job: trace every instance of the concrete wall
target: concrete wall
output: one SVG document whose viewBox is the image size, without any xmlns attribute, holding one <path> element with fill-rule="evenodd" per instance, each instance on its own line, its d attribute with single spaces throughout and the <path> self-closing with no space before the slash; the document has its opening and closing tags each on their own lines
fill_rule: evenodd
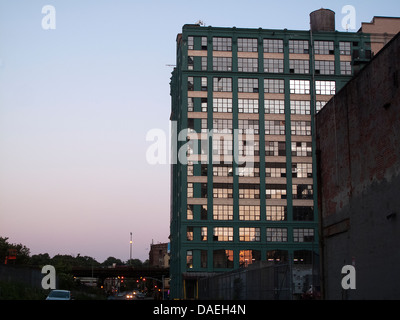
<svg viewBox="0 0 400 320">
<path fill-rule="evenodd" d="M 316 118 L 317 142 L 319 165 L 319 189 L 321 211 L 323 268 L 324 278 L 323 288 L 326 299 L 400 299 L 400 110 L 400 38 L 399 33 L 383 50 L 320 111 Z M 343 290 L 341 286 L 341 268 L 347 264 L 354 264 L 356 269 L 356 289 Z"/>
</svg>

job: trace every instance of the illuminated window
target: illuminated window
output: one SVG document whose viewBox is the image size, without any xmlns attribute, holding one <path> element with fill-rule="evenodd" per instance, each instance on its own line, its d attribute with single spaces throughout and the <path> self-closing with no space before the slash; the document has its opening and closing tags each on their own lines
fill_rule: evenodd
<svg viewBox="0 0 400 320">
<path fill-rule="evenodd" d="M 271 221 L 283 221 L 287 220 L 287 207 L 285 206 L 279 206 L 267 205 L 266 208 L 266 220 Z"/>
<path fill-rule="evenodd" d="M 233 241 L 233 227 L 214 227 L 213 237 L 213 241 L 221 242 L 222 241 Z"/>
<path fill-rule="evenodd" d="M 251 221 L 255 221 L 260 220 L 260 206 L 250 205 L 239 205 L 239 220 Z"/>
<path fill-rule="evenodd" d="M 233 205 L 213 205 L 213 219 L 216 220 L 233 220 Z"/>
<path fill-rule="evenodd" d="M 239 240 L 243 242 L 259 242 L 260 240 L 260 228 L 250 227 L 243 227 L 239 228 Z"/>
</svg>

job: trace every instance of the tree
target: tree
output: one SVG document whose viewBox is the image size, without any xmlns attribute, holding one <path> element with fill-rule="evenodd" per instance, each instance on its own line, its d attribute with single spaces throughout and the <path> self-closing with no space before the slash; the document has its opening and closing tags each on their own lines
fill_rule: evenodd
<svg viewBox="0 0 400 320">
<path fill-rule="evenodd" d="M 142 261 L 139 259 L 131 259 L 127 261 L 126 264 L 126 265 L 134 267 L 142 267 L 143 265 Z"/>
<path fill-rule="evenodd" d="M 43 253 L 45 254 L 39 254 L 31 256 L 29 263 L 30 265 L 35 266 L 41 267 L 45 265 L 51 264 L 51 259 L 48 253 Z"/>
<path fill-rule="evenodd" d="M 114 257 L 109 257 L 100 265 L 105 266 L 111 266 L 115 263 L 117 265 L 123 265 L 123 262 L 121 260 Z"/>
<path fill-rule="evenodd" d="M 16 259 L 14 260 L 14 264 L 20 265 L 29 263 L 29 258 L 30 250 L 25 246 L 21 244 L 10 244 L 7 237 L 0 237 L 0 263 L 4 263 L 6 259 L 6 258 L 9 254 L 9 250 L 11 249 L 15 249 L 16 251 Z"/>
</svg>

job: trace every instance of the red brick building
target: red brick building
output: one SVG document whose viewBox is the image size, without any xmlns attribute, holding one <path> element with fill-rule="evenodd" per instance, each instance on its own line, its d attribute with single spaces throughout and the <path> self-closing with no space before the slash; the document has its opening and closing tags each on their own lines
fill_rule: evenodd
<svg viewBox="0 0 400 320">
<path fill-rule="evenodd" d="M 334 96 L 316 116 L 316 121 L 319 174 L 319 203 L 321 219 L 321 252 L 323 259 L 323 291 L 326 299 L 400 299 L 400 293 L 400 213 L 400 32 L 350 81 Z M 341 285 L 342 275 L 341 270 L 344 265 L 354 265 L 356 270 L 356 289 L 344 290 Z"/>
</svg>

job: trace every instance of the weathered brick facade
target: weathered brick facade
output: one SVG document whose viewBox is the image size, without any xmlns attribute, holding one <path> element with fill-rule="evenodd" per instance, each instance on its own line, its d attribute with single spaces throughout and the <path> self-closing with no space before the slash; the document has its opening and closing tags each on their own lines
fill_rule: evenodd
<svg viewBox="0 0 400 320">
<path fill-rule="evenodd" d="M 325 299 L 400 299 L 400 293 L 400 205 L 400 34 L 396 35 L 374 58 L 364 69 L 332 98 L 316 117 L 317 143 L 319 163 L 319 197 L 321 220 L 324 289 Z M 343 290 L 341 286 L 341 268 L 349 263 L 356 266 L 356 290 Z"/>
</svg>

